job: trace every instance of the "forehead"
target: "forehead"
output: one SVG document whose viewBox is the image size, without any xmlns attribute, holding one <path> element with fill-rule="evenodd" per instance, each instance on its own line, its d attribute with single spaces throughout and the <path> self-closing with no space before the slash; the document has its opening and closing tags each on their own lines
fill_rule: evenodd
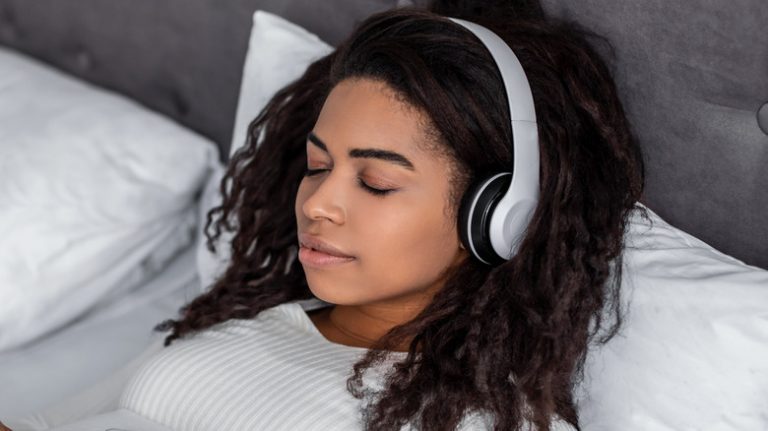
<svg viewBox="0 0 768 431">
<path fill-rule="evenodd" d="M 430 157 L 434 142 L 430 129 L 428 118 L 424 113 L 402 100 L 397 93 L 384 83 L 370 79 L 348 79 L 341 82 L 334 87 L 325 101 L 313 131 L 328 145 L 329 152 L 333 153 L 335 148 L 360 147 L 372 147 L 399 152 L 409 158 Z"/>
</svg>

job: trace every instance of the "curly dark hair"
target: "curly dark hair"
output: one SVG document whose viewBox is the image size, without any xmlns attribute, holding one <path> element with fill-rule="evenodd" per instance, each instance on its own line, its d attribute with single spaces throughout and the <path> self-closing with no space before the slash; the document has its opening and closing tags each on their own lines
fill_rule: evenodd
<svg viewBox="0 0 768 431">
<path fill-rule="evenodd" d="M 246 144 L 233 155 L 219 187 L 224 201 L 208 213 L 205 233 L 210 251 L 223 231 L 233 232 L 230 264 L 211 287 L 180 310 L 181 318 L 162 322 L 156 330 L 172 330 L 164 344 L 229 319 L 250 319 L 267 309 L 286 302 L 313 298 L 300 263 L 295 258 L 298 244 L 294 205 L 297 190 L 306 168 L 306 139 L 328 94 L 342 79 L 369 78 L 385 83 L 409 104 L 427 114 L 436 143 L 454 160 L 460 174 L 452 173 L 452 186 L 459 197 L 474 178 L 511 167 L 511 116 L 500 73 L 486 48 L 473 34 L 444 16 L 463 18 L 491 29 L 509 44 L 525 69 L 533 92 L 540 140 L 540 200 L 516 256 L 495 267 L 470 258 L 452 272 L 443 287 L 417 317 L 390 330 L 355 366 L 346 386 L 355 397 L 363 397 L 362 373 L 385 360 L 390 348 L 410 339 L 408 355 L 387 374 L 384 392 L 363 411 L 367 430 L 392 430 L 411 423 L 426 431 L 455 429 L 467 412 L 484 411 L 493 416 L 496 430 L 518 430 L 528 420 L 540 430 L 549 430 L 555 413 L 580 430 L 573 389 L 582 380 L 585 357 L 591 342 L 605 343 L 619 331 L 623 313 L 620 298 L 623 241 L 630 214 L 643 193 L 645 172 L 642 155 L 628 123 L 609 69 L 592 41 L 610 43 L 575 23 L 546 17 L 536 2 L 477 9 L 462 1 L 432 2 L 427 8 L 406 7 L 382 12 L 367 18 L 338 49 L 311 64 L 300 78 L 278 92 L 250 125 Z"/>
</svg>

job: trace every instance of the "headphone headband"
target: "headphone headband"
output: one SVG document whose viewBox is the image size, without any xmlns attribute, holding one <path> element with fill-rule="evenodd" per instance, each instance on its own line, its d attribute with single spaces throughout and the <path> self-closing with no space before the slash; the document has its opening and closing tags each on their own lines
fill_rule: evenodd
<svg viewBox="0 0 768 431">
<path fill-rule="evenodd" d="M 513 137 L 513 171 L 502 176 L 497 173 L 474 188 L 472 196 L 466 196 L 466 213 L 460 219 L 459 229 L 469 251 L 483 262 L 490 264 L 495 261 L 511 259 L 516 253 L 538 202 L 540 165 L 538 133 L 532 92 L 526 75 L 517 57 L 509 46 L 494 32 L 478 24 L 455 18 L 448 18 L 470 31 L 483 43 L 491 54 L 501 74 L 508 101 Z M 505 182 L 511 174 L 509 185 Z"/>
<path fill-rule="evenodd" d="M 496 34 L 487 28 L 475 23 L 456 18 L 449 18 L 472 32 L 485 46 L 491 54 L 502 76 L 510 107 L 511 121 L 523 121 L 536 122 L 536 117 L 533 99 L 527 77 L 519 60 L 510 47 Z"/>
</svg>

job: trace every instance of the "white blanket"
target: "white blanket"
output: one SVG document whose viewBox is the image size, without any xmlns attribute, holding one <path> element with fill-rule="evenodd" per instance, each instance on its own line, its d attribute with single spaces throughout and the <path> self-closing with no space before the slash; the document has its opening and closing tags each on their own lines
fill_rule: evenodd
<svg viewBox="0 0 768 431">
<path fill-rule="evenodd" d="M 78 422 L 51 429 L 53 431 L 154 431 L 171 431 L 171 429 L 136 414 L 128 410 L 121 409 L 82 420 Z"/>
<path fill-rule="evenodd" d="M 92 386 L 114 376 L 115 372 L 125 366 L 163 334 L 151 331 L 154 325 L 165 319 L 175 317 L 180 307 L 199 293 L 200 288 L 194 264 L 194 247 L 190 246 L 156 277 L 137 289 L 100 306 L 74 323 L 34 344 L 6 352 L 0 352 L 0 421 L 5 422 L 12 418 L 17 418 L 46 410 L 53 405 L 57 405 Z M 46 425 L 43 429 L 56 423 L 67 423 L 57 421 Z M 83 405 L 92 405 L 84 400 Z"/>
</svg>

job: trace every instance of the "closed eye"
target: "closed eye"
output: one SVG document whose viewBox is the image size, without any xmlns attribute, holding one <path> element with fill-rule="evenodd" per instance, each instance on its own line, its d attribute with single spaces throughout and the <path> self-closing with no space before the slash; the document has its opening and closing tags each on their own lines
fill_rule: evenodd
<svg viewBox="0 0 768 431">
<path fill-rule="evenodd" d="M 306 169 L 304 175 L 305 177 L 309 177 L 314 176 L 321 173 L 325 171 L 327 171 L 330 169 Z"/>
<path fill-rule="evenodd" d="M 358 178 L 358 184 L 365 190 L 374 195 L 379 196 L 383 196 L 388 194 L 395 190 L 393 189 L 380 189 L 373 187 L 372 187 L 365 183 L 362 179 Z"/>
<path fill-rule="evenodd" d="M 381 189 L 373 187 L 364 182 L 361 178 L 358 177 L 358 184 L 362 189 L 371 194 L 377 196 L 384 196 L 396 190 L 394 189 Z M 319 174 L 325 171 L 329 171 L 329 169 L 306 169 L 304 175 L 306 177 L 311 177 Z"/>
</svg>

